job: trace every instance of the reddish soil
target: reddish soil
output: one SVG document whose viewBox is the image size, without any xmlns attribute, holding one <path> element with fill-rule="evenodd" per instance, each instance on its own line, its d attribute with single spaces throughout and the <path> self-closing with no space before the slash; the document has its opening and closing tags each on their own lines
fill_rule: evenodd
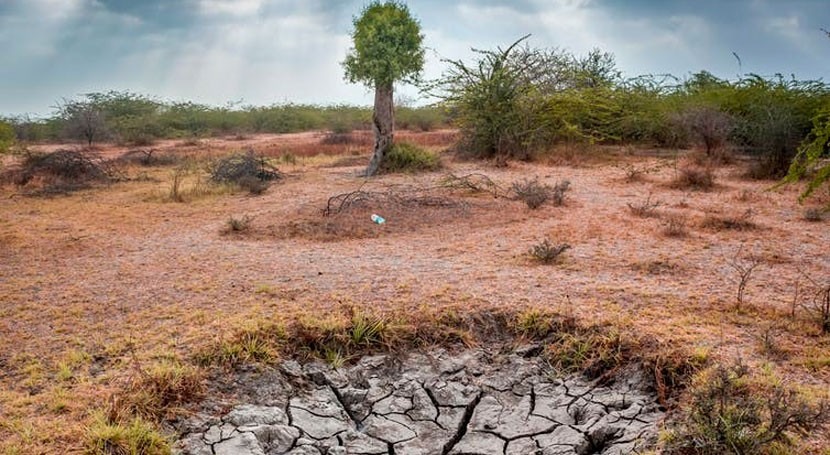
<svg viewBox="0 0 830 455">
<path fill-rule="evenodd" d="M 500 169 L 478 162 L 459 162 L 446 155 L 444 170 L 418 175 L 389 175 L 366 181 L 356 176 L 360 166 L 337 166 L 337 158 L 309 158 L 280 166 L 289 176 L 257 198 L 240 193 L 203 196 L 183 204 L 162 201 L 169 184 L 170 169 L 134 169 L 160 181 L 131 181 L 52 198 L 22 197 L 10 186 L 0 191 L 0 404 L 0 449 L 22 448 L 24 453 L 56 453 L 80 447 L 85 414 L 105 397 L 113 377 L 128 368 L 130 356 L 184 355 L 243 324 L 278 314 L 319 314 L 345 301 L 376 307 L 450 305 L 461 307 L 542 305 L 590 321 L 615 321 L 665 340 L 703 349 L 720 358 L 740 357 L 768 369 L 771 375 L 822 394 L 830 389 L 830 338 L 820 335 L 809 310 L 810 287 L 804 275 L 826 282 L 830 272 L 830 232 L 827 222 L 804 222 L 796 188 L 770 189 L 772 183 L 743 180 L 738 167 L 719 168 L 714 192 L 688 192 L 667 188 L 675 172 L 669 159 L 617 155 L 615 159 L 640 166 L 650 162 L 670 164 L 638 182 L 626 182 L 622 170 L 611 164 L 553 167 L 520 162 Z M 386 213 L 387 224 L 373 225 L 368 217 L 349 219 L 343 239 L 320 240 L 313 232 L 287 228 L 320 219 L 328 197 L 357 189 L 387 191 L 412 187 L 437 191 L 441 196 L 464 202 L 467 207 L 423 208 Z M 436 190 L 442 178 L 449 174 L 483 173 L 504 188 L 521 179 L 538 177 L 542 183 L 572 182 L 565 205 L 530 210 L 520 201 Z M 202 148 L 215 151 L 248 147 L 270 150 L 320 146 L 318 132 L 278 136 L 260 136 L 238 141 L 219 139 L 185 147 L 166 141 L 153 147 L 197 153 Z M 572 246 L 559 265 L 537 265 L 527 254 L 531 246 L 546 237 Z M 763 260 L 750 279 L 741 311 L 736 310 L 737 274 L 731 265 L 738 254 Z M 749 210 L 756 228 L 736 231 L 700 227 L 706 215 L 739 216 Z M 221 232 L 229 217 L 253 216 L 249 234 L 223 236 Z M 638 218 L 626 206 L 644 201 L 648 195 L 662 203 L 655 218 Z M 675 238 L 662 234 L 668 214 L 685 215 L 688 235 Z M 69 381 L 55 379 L 60 367 L 80 352 L 90 356 Z M 772 331 L 780 353 L 773 358 L 763 351 L 763 332 Z M 104 156 L 117 157 L 125 148 L 102 147 Z M 66 403 L 56 412 L 52 406 L 61 396 Z M 799 306 L 790 318 L 794 298 Z"/>
</svg>

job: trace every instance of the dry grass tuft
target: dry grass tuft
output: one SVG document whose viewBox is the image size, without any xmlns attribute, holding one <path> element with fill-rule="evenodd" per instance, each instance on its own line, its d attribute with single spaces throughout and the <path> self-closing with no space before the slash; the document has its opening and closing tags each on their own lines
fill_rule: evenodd
<svg viewBox="0 0 830 455">
<path fill-rule="evenodd" d="M 656 210 L 663 204 L 661 201 L 657 200 L 652 201 L 652 195 L 650 192 L 645 201 L 637 203 L 628 203 L 627 205 L 631 213 L 636 216 L 642 218 L 648 218 L 657 216 L 658 214 Z"/>
<path fill-rule="evenodd" d="M 682 238 L 688 236 L 688 228 L 687 230 L 688 220 L 684 214 L 669 214 L 663 218 L 662 225 L 662 232 L 665 236 L 673 238 Z"/>
<path fill-rule="evenodd" d="M 86 439 L 86 454 L 94 455 L 167 455 L 171 452 L 170 445 L 167 439 L 161 435 L 155 425 L 139 417 L 134 418 L 124 423 L 115 423 L 108 420 L 102 415 L 97 415 L 87 430 Z"/>
<path fill-rule="evenodd" d="M 124 422 L 136 417 L 154 421 L 171 416 L 178 412 L 181 405 L 192 402 L 201 396 L 204 390 L 203 373 L 193 366 L 171 359 L 163 359 L 154 363 L 148 367 L 142 367 L 136 363 L 132 375 L 118 393 L 112 397 L 107 415 L 110 422 Z"/>
<path fill-rule="evenodd" d="M 712 167 L 705 167 L 688 164 L 679 168 L 674 180 L 670 182 L 669 186 L 674 189 L 705 191 L 711 191 L 715 186 L 715 175 Z"/>
<path fill-rule="evenodd" d="M 705 216 L 701 223 L 701 228 L 717 231 L 731 230 L 738 231 L 747 231 L 757 229 L 758 226 L 752 219 L 754 215 L 752 209 L 749 209 L 739 214 L 720 216 L 710 213 Z"/>
</svg>

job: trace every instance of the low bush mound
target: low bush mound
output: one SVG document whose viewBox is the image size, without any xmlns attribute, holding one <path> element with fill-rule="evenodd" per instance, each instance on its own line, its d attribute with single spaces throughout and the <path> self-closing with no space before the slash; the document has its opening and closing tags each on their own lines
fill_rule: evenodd
<svg viewBox="0 0 830 455">
<path fill-rule="evenodd" d="M 678 169 L 675 179 L 670 183 L 670 187 L 676 189 L 687 189 L 701 191 L 708 191 L 714 188 L 715 184 L 715 175 L 713 171 L 710 167 L 691 165 L 687 165 Z"/>
<path fill-rule="evenodd" d="M 550 200 L 554 206 L 560 206 L 564 204 L 566 192 L 570 189 L 570 182 L 566 180 L 552 186 L 540 183 L 537 177 L 533 179 L 526 179 L 512 184 L 512 189 L 515 194 L 515 199 L 523 201 L 531 209 L 537 209 Z"/>
<path fill-rule="evenodd" d="M 402 172 L 409 173 L 431 171 L 439 169 L 441 166 L 439 158 L 437 155 L 411 143 L 394 143 L 385 156 L 381 165 L 381 172 L 386 173 Z"/>
<path fill-rule="evenodd" d="M 120 179 L 120 174 L 112 164 L 104 161 L 86 151 L 61 149 L 47 153 L 30 153 L 25 156 L 19 168 L 9 169 L 6 173 L 4 180 L 10 181 L 19 186 L 35 188 L 34 193 L 65 193 L 80 189 L 87 188 L 95 183 L 106 183 Z"/>
<path fill-rule="evenodd" d="M 211 181 L 218 183 L 224 183 L 236 185 L 249 191 L 253 194 L 260 194 L 266 190 L 272 181 L 282 180 L 283 176 L 277 168 L 271 165 L 265 158 L 256 156 L 252 149 L 244 153 L 235 154 L 217 161 L 211 165 L 209 170 Z"/>
</svg>

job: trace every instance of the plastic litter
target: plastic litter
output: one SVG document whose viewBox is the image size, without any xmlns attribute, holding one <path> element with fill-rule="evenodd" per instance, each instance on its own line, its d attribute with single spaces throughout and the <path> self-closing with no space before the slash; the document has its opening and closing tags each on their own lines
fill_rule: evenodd
<svg viewBox="0 0 830 455">
<path fill-rule="evenodd" d="M 381 216 L 376 214 L 372 214 L 371 216 L 371 220 L 375 223 L 377 224 L 381 224 L 385 223 L 386 220 L 382 217 Z"/>
</svg>

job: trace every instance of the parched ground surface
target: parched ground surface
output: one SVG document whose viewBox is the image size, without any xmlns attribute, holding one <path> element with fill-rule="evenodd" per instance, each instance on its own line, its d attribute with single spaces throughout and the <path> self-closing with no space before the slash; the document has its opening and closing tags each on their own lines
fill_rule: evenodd
<svg viewBox="0 0 830 455">
<path fill-rule="evenodd" d="M 301 455 L 340 454 L 371 455 L 548 455 L 629 454 L 649 447 L 657 437 L 657 421 L 664 417 L 641 374 L 632 370 L 609 386 L 602 386 L 578 377 L 555 379 L 537 355 L 542 346 L 524 346 L 517 352 L 502 355 L 480 349 L 451 354 L 440 350 L 406 355 L 399 358 L 384 356 L 363 357 L 356 365 L 336 370 L 321 362 L 302 365 L 294 361 L 285 362 L 279 371 L 272 371 L 254 380 L 253 396 L 218 418 L 209 414 L 191 418 L 185 437 L 176 445 L 184 454 L 197 455 L 227 454 L 248 455 L 280 454 Z"/>
<path fill-rule="evenodd" d="M 737 166 L 718 169 L 718 187 L 712 192 L 689 192 L 666 187 L 675 172 L 672 159 L 630 156 L 578 166 L 546 166 L 522 162 L 498 169 L 479 162 L 457 162 L 445 156 L 447 169 L 415 176 L 393 175 L 363 181 L 352 159 L 299 157 L 294 164 L 279 165 L 288 177 L 257 198 L 241 193 L 206 194 L 184 203 L 165 202 L 172 171 L 168 168 L 134 169 L 146 177 L 54 198 L 23 197 L 12 186 L 0 190 L 0 448 L 10 453 L 62 453 L 82 450 L 83 431 L 91 410 L 102 406 L 116 379 L 137 362 L 152 358 L 184 357 L 233 330 L 278 315 L 283 318 L 321 315 L 345 303 L 411 311 L 445 305 L 462 311 L 477 308 L 542 306 L 589 322 L 610 321 L 669 342 L 697 348 L 725 358 L 741 357 L 778 380 L 821 394 L 830 389 L 830 340 L 821 336 L 807 308 L 811 288 L 804 275 L 825 281 L 830 274 L 830 229 L 827 222 L 804 222 L 796 188 L 769 190 L 771 183 L 742 180 Z M 521 179 L 538 177 L 542 183 L 572 182 L 565 205 L 531 210 L 516 200 L 441 190 L 439 196 L 464 203 L 455 205 L 381 206 L 388 223 L 379 226 L 370 222 L 371 205 L 351 218 L 325 219 L 319 213 L 332 195 L 358 190 L 382 192 L 436 188 L 449 171 L 456 175 L 482 173 L 504 188 Z M 528 249 L 545 238 L 572 245 L 558 265 L 542 266 L 529 259 Z M 747 287 L 743 310 L 736 311 L 737 274 L 731 265 L 737 255 L 762 259 Z M 701 226 L 706 215 L 739 216 L 750 210 L 757 229 L 721 230 Z M 629 184 L 615 162 L 667 164 L 660 171 Z M 633 216 L 626 205 L 644 201 L 649 196 L 663 203 L 654 219 Z M 686 216 L 688 236 L 674 238 L 663 235 L 665 221 L 671 213 Z M 250 230 L 240 235 L 221 233 L 230 217 L 252 216 Z M 171 148 L 198 155 L 200 145 Z M 775 341 L 775 356 L 766 349 L 770 336 Z"/>
</svg>

